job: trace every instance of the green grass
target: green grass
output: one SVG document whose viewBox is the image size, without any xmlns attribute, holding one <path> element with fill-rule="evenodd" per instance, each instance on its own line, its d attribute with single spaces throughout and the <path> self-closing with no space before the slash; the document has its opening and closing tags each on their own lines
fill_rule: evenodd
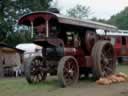
<svg viewBox="0 0 128 96">
<path fill-rule="evenodd" d="M 43 91 L 45 92 L 49 92 L 60 87 L 57 86 L 57 81 L 55 80 L 46 81 L 46 82 L 38 84 L 28 84 L 26 80 L 22 78 L 2 78 L 4 79 L 0 79 L 0 96 L 36 96 L 37 93 L 38 95 L 39 96 L 43 96 L 40 94 L 41 95 L 38 94 L 43 92 Z"/>
<path fill-rule="evenodd" d="M 128 64 L 119 64 L 116 69 L 116 72 L 122 72 L 128 74 Z"/>
<path fill-rule="evenodd" d="M 61 91 L 61 89 L 58 85 L 58 83 L 57 78 L 52 78 L 48 80 L 47 79 L 44 83 L 36 84 L 31 84 L 33 85 L 28 84 L 26 80 L 23 78 L 1 78 L 0 81 L 0 96 L 50 96 L 47 94 L 51 93 L 50 94 L 54 91 L 60 89 Z M 117 68 L 117 72 L 122 72 L 128 74 L 128 65 L 118 65 Z M 84 80 L 80 81 L 78 82 L 84 82 L 82 81 Z M 89 83 L 91 83 L 90 81 Z M 86 83 L 86 80 L 85 81 Z"/>
</svg>

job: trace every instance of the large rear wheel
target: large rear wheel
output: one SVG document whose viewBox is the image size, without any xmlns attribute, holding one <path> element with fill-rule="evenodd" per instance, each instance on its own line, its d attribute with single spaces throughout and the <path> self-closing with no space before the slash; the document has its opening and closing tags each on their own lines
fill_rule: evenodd
<svg viewBox="0 0 128 96">
<path fill-rule="evenodd" d="M 70 86 L 75 84 L 78 80 L 79 76 L 79 68 L 77 60 L 73 57 L 71 56 L 67 56 L 63 57 L 60 61 L 58 65 L 58 78 L 62 87 Z"/>
<path fill-rule="evenodd" d="M 93 74 L 96 79 L 97 79 L 101 77 L 105 77 L 114 73 L 115 71 L 116 64 L 115 60 L 116 62 L 115 58 L 114 51 L 112 44 L 108 41 L 98 41 L 94 46 L 92 50 L 92 55 L 94 64 L 93 69 Z"/>
</svg>

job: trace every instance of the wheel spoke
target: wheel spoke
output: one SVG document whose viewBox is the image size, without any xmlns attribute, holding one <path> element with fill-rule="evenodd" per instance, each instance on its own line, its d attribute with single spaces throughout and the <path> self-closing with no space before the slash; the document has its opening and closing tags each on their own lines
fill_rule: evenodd
<svg viewBox="0 0 128 96">
<path fill-rule="evenodd" d="M 68 69 L 70 69 L 70 62 L 68 62 L 67 65 L 68 65 Z"/>
<path fill-rule="evenodd" d="M 69 71 L 69 69 L 65 67 L 64 66 L 64 71 L 67 72 Z"/>
<path fill-rule="evenodd" d="M 113 72 L 113 71 L 110 67 L 105 66 L 105 70 L 106 68 L 109 72 Z"/>
<path fill-rule="evenodd" d="M 33 77 L 33 81 L 36 82 L 37 82 L 37 75 L 34 75 Z"/>
<path fill-rule="evenodd" d="M 70 70 L 73 70 L 74 68 L 73 64 L 70 64 Z"/>
<path fill-rule="evenodd" d="M 113 58 L 108 58 L 109 61 L 113 61 Z"/>
<path fill-rule="evenodd" d="M 107 52 L 105 53 L 110 52 L 111 48 L 110 46 L 106 51 Z"/>
<path fill-rule="evenodd" d="M 104 77 L 106 76 L 106 73 L 103 69 L 101 76 Z"/>
<path fill-rule="evenodd" d="M 34 76 L 32 75 L 30 76 L 31 80 L 35 81 L 34 80 Z"/>
<path fill-rule="evenodd" d="M 42 79 L 42 77 L 40 73 L 38 75 L 38 80 L 41 81 Z"/>
<path fill-rule="evenodd" d="M 41 62 L 43 61 L 39 60 L 38 59 L 38 63 L 41 67 Z"/>
<path fill-rule="evenodd" d="M 34 60 L 35 65 L 38 66 L 38 61 L 36 60 Z"/>
<path fill-rule="evenodd" d="M 101 55 L 102 58 L 105 58 L 105 56 L 103 52 Z"/>
</svg>

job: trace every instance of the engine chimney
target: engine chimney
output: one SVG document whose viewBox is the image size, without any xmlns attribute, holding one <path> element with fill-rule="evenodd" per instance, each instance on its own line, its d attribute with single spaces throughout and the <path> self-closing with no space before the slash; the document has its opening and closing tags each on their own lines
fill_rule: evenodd
<svg viewBox="0 0 128 96">
<path fill-rule="evenodd" d="M 60 11 L 56 8 L 49 8 L 48 10 L 49 12 L 58 13 L 59 15 Z"/>
</svg>

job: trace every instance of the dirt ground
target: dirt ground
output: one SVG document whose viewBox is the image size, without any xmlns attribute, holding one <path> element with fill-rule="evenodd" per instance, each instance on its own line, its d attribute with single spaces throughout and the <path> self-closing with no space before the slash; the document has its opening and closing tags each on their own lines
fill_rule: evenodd
<svg viewBox="0 0 128 96">
<path fill-rule="evenodd" d="M 94 81 L 90 80 L 80 80 L 76 85 L 71 87 L 65 88 L 54 88 L 56 89 L 52 88 L 54 89 L 51 88 L 47 93 L 46 91 L 42 93 L 42 95 L 40 96 L 128 96 L 128 81 L 127 83 L 123 83 L 108 85 L 97 85 Z"/>
<path fill-rule="evenodd" d="M 97 85 L 95 82 L 95 81 L 88 79 L 84 79 L 80 80 L 77 84 L 71 87 L 65 88 L 60 88 L 58 85 L 57 77 L 49 77 L 44 83 L 33 85 L 28 84 L 24 78 L 6 78 L 0 79 L 0 96 L 128 96 L 128 82 L 109 85 Z M 119 71 L 124 72 L 128 74 L 128 66 L 121 66 L 119 69 Z"/>
</svg>

